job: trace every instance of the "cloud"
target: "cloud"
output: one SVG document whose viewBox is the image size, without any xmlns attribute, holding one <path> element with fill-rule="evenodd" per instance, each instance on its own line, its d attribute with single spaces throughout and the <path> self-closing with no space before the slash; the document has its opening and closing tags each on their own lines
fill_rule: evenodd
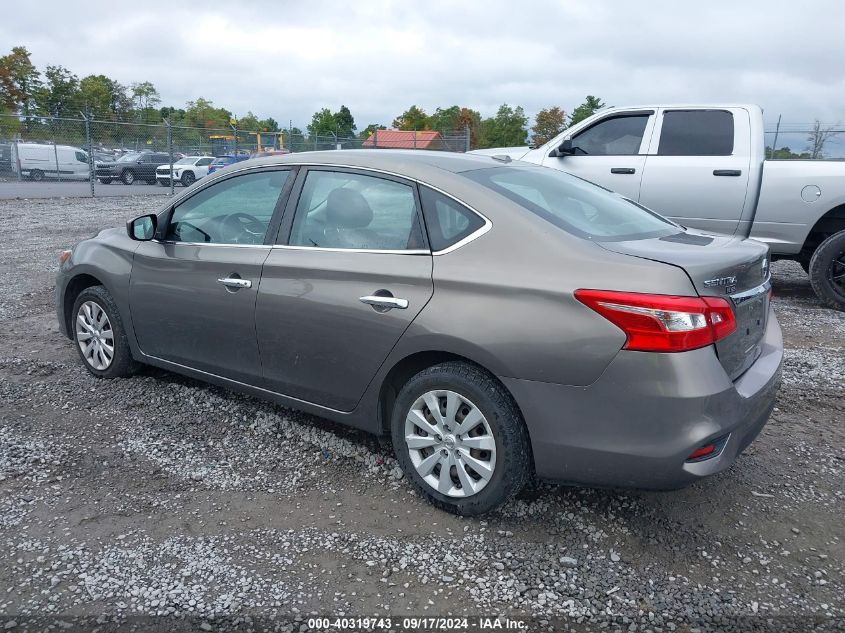
<svg viewBox="0 0 845 633">
<path fill-rule="evenodd" d="M 840 65 L 845 48 L 840 32 L 845 6 L 834 0 L 683 3 L 673 2 L 624 3 L 607 0 L 519 3 L 509 0 L 457 3 L 441 0 L 413 3 L 372 0 L 365 2 L 253 2 L 214 6 L 191 3 L 95 6 L 46 0 L 33 5 L 17 4 L 0 25 L 0 41 L 28 46 L 38 67 L 60 63 L 80 76 L 100 72 L 126 83 L 149 80 L 157 86 L 166 104 L 179 105 L 202 96 L 241 115 L 249 111 L 303 127 L 318 108 L 349 106 L 360 128 L 372 122 L 387 123 L 413 103 L 431 112 L 438 106 L 468 105 L 489 116 L 502 102 L 523 106 L 529 114 L 552 104 L 570 110 L 592 93 L 615 105 L 662 102 L 755 102 L 764 107 L 769 124 L 782 113 L 786 122 L 807 123 L 818 117 L 827 122 L 845 121 L 845 76 Z"/>
</svg>

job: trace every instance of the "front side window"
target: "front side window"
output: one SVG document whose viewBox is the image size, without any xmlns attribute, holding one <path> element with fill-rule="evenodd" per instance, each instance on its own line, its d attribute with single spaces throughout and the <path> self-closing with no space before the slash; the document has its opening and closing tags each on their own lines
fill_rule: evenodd
<svg viewBox="0 0 845 633">
<path fill-rule="evenodd" d="M 668 236 L 680 232 L 681 228 L 666 219 L 608 190 L 561 171 L 541 168 L 499 167 L 464 172 L 465 176 L 486 187 L 495 191 L 529 211 L 562 229 L 577 236 L 598 241 L 618 241 Z"/>
<path fill-rule="evenodd" d="M 572 146 L 579 148 L 577 154 L 598 155 L 638 155 L 641 146 L 645 129 L 648 122 L 649 114 L 632 116 L 619 116 L 606 119 L 601 121 L 572 138 Z"/>
<path fill-rule="evenodd" d="M 213 159 L 209 157 L 206 157 L 199 159 L 196 164 L 198 166 L 205 166 L 210 165 Z"/>
<path fill-rule="evenodd" d="M 78 162 L 87 163 L 88 161 L 87 155 L 85 153 L 77 151 L 76 153 L 75 151 L 75 157 Z"/>
<path fill-rule="evenodd" d="M 264 171 L 241 175 L 226 179 L 200 191 L 175 208 L 165 238 L 169 241 L 199 243 L 232 244 L 262 244 L 281 193 L 289 174 L 288 170 Z"/>
<path fill-rule="evenodd" d="M 424 248 L 424 243 L 414 194 L 412 186 L 378 177 L 350 173 L 323 171 L 309 171 L 296 210 L 289 245 L 329 248 L 380 250 L 403 250 Z"/>
<path fill-rule="evenodd" d="M 734 123 L 732 113 L 722 110 L 693 110 L 683 111 L 664 111 L 658 154 L 672 156 L 726 156 L 732 154 L 734 141 Z"/>
<path fill-rule="evenodd" d="M 420 192 L 426 226 L 432 251 L 439 251 L 448 248 L 476 231 L 484 225 L 484 220 L 475 213 L 453 199 L 428 187 L 422 186 Z"/>
</svg>

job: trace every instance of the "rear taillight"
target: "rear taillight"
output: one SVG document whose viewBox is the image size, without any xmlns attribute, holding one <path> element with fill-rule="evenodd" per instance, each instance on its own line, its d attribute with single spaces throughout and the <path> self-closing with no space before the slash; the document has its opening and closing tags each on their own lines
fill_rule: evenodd
<svg viewBox="0 0 845 633">
<path fill-rule="evenodd" d="M 658 352 L 679 352 L 705 347 L 731 334 L 737 327 L 731 306 L 726 299 L 715 297 L 692 297 L 634 293 L 601 290 L 579 289 L 574 294 L 577 299 L 613 323 L 625 332 L 627 339 L 623 349 Z"/>
</svg>

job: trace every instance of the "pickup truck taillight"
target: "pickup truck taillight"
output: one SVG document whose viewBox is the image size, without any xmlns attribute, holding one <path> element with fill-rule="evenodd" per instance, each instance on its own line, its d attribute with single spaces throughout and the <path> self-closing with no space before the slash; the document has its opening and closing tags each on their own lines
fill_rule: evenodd
<svg viewBox="0 0 845 633">
<path fill-rule="evenodd" d="M 730 335 L 737 327 L 733 311 L 727 300 L 716 297 L 693 297 L 635 293 L 602 290 L 580 289 L 573 293 L 579 301 L 598 313 L 625 332 L 627 339 L 623 349 L 640 351 L 663 352 L 678 352 L 692 350 L 710 345 Z"/>
</svg>

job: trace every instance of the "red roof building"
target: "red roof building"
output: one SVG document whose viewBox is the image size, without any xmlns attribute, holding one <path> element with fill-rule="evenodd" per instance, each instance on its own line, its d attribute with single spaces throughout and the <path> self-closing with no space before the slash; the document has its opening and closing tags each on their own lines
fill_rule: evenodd
<svg viewBox="0 0 845 633">
<path fill-rule="evenodd" d="M 440 133 L 436 131 L 375 130 L 363 143 L 363 147 L 367 148 L 414 149 L 444 149 L 443 139 Z"/>
</svg>

